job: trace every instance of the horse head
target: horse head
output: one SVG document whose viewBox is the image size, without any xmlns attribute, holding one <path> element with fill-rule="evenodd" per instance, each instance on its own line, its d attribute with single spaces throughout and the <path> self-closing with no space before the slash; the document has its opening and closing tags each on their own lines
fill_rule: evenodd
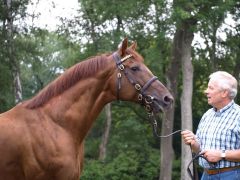
<svg viewBox="0 0 240 180">
<path fill-rule="evenodd" d="M 117 99 L 121 99 L 122 100 L 138 102 L 144 106 L 148 112 L 156 113 L 164 110 L 165 109 L 170 107 L 173 101 L 173 98 L 169 91 L 158 79 L 149 69 L 144 63 L 144 58 L 136 51 L 137 45 L 135 41 L 132 45 L 128 47 L 128 42 L 127 38 L 125 38 L 116 52 L 114 52 L 112 56 L 116 63 L 117 69 L 115 76 L 117 79 L 115 84 L 116 88 L 116 95 Z"/>
</svg>

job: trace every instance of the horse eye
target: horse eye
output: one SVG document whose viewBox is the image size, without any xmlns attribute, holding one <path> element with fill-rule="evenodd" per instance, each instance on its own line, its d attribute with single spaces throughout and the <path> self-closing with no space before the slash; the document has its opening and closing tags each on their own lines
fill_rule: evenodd
<svg viewBox="0 0 240 180">
<path fill-rule="evenodd" d="M 135 66 L 133 67 L 131 67 L 132 72 L 133 71 L 137 71 L 140 70 L 139 67 Z"/>
</svg>

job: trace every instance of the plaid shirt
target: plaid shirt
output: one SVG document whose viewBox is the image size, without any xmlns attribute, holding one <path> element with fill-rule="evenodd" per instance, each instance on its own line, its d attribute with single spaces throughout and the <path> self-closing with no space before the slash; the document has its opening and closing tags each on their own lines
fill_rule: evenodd
<svg viewBox="0 0 240 180">
<path fill-rule="evenodd" d="M 233 150 L 240 149 L 240 106 L 233 101 L 219 111 L 214 108 L 209 109 L 203 116 L 200 122 L 196 133 L 197 139 L 200 144 L 201 150 L 208 150 L 212 149 L 219 150 Z M 221 160 L 213 167 L 216 168 L 231 167 L 236 166 L 240 166 L 240 162 L 234 162 L 223 160 Z M 203 158 L 199 158 L 199 163 L 202 167 L 207 168 L 211 168 L 208 163 Z"/>
</svg>

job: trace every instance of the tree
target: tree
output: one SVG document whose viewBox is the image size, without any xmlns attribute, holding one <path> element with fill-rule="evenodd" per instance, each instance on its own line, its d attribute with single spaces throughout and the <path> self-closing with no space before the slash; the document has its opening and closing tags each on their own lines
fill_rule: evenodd
<svg viewBox="0 0 240 180">
<path fill-rule="evenodd" d="M 18 53 L 16 46 L 16 42 L 15 40 L 21 28 L 14 24 L 16 24 L 15 22 L 19 20 L 19 19 L 23 19 L 26 15 L 26 5 L 28 4 L 28 0 L 24 0 L 20 2 L 20 1 L 5 0 L 0 4 L 2 9 L 1 14 L 1 19 L 3 23 L 2 29 L 3 39 L 5 39 L 3 50 L 4 49 L 6 57 L 5 56 L 5 61 L 6 61 L 12 74 L 13 88 L 15 99 L 15 103 L 21 102 L 22 98 L 22 87 L 20 77 L 20 62 L 18 58 L 19 51 Z"/>
<path fill-rule="evenodd" d="M 104 161 L 106 157 L 107 148 L 108 138 L 109 140 L 109 135 L 111 127 L 112 120 L 111 107 L 111 103 L 109 103 L 105 106 L 106 118 L 105 125 L 105 129 L 104 129 L 101 143 L 99 149 L 99 160 Z"/>
<path fill-rule="evenodd" d="M 6 9 L 6 29 L 8 52 L 8 56 L 12 73 L 13 79 L 13 83 L 15 98 L 15 102 L 16 104 L 22 101 L 22 88 L 20 78 L 20 68 L 19 61 L 17 61 L 15 53 L 15 47 L 13 39 L 14 37 L 14 28 L 13 24 L 14 20 L 14 12 L 12 11 L 13 7 L 13 3 L 12 0 L 7 0 L 5 1 Z"/>
<path fill-rule="evenodd" d="M 191 46 L 194 35 L 192 30 L 193 28 L 196 24 L 196 20 L 194 19 L 187 19 L 182 22 L 182 27 L 180 27 L 181 35 L 180 37 L 181 39 L 180 47 L 179 47 L 182 51 L 181 60 L 182 64 L 183 80 L 183 86 L 181 98 L 181 111 L 182 125 L 182 129 L 187 129 L 191 130 L 193 129 L 192 122 L 192 102 L 193 80 L 193 68 L 191 54 Z M 186 170 L 188 162 L 190 162 L 192 157 L 191 155 L 192 153 L 189 148 L 185 145 L 183 143 L 182 148 L 182 162 L 181 166 L 182 168 L 181 175 L 181 179 L 184 180 L 190 179 L 190 178 Z"/>
<path fill-rule="evenodd" d="M 161 158 L 160 165 L 160 175 L 159 180 L 168 180 L 172 179 L 172 164 L 174 157 L 174 153 L 172 145 L 172 139 L 171 137 L 166 139 L 161 139 L 160 153 Z M 168 80 L 167 83 L 167 87 L 170 89 L 173 96 L 176 101 L 177 97 L 177 94 L 178 78 L 180 62 L 178 58 L 179 58 L 180 53 L 177 47 L 177 43 L 174 43 L 172 50 L 172 61 L 171 61 L 167 72 L 167 76 Z M 162 126 L 161 131 L 162 135 L 164 135 L 172 133 L 173 129 L 174 116 L 175 108 L 175 102 L 174 102 L 171 109 L 165 112 L 165 114 L 164 118 L 162 122 Z M 178 35 L 174 35 L 174 42 L 178 41 Z"/>
<path fill-rule="evenodd" d="M 19 58 L 21 61 L 21 76 L 23 87 L 23 95 L 24 99 L 30 98 L 34 95 L 46 85 L 60 74 L 66 69 L 75 64 L 79 61 L 79 56 L 80 52 L 78 50 L 80 46 L 69 41 L 67 37 L 60 36 L 54 32 L 49 32 L 46 30 L 36 29 L 31 31 L 28 35 L 20 36 L 17 37 L 17 41 L 18 49 L 22 52 Z"/>
</svg>

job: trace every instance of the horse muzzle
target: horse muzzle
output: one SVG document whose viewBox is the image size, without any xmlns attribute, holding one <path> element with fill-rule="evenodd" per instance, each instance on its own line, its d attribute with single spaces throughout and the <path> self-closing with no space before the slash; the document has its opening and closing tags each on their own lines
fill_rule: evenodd
<svg viewBox="0 0 240 180">
<path fill-rule="evenodd" d="M 164 112 L 164 110 L 171 108 L 173 103 L 173 97 L 171 95 L 167 95 L 160 99 L 161 98 L 157 98 L 149 95 L 146 97 L 145 98 L 144 105 L 147 111 L 150 112 L 156 113 L 163 112 Z"/>
</svg>

